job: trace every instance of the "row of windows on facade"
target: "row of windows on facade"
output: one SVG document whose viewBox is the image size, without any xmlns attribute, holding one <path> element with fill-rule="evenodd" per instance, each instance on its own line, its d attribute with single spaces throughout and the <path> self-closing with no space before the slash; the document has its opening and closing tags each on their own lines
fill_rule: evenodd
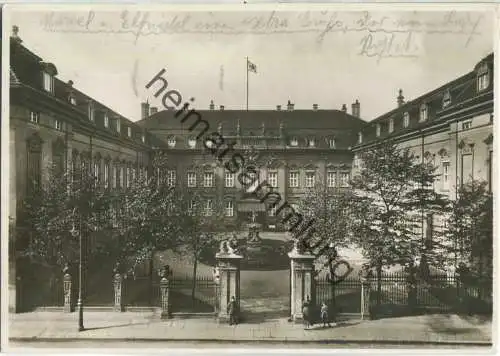
<svg viewBox="0 0 500 356">
<path fill-rule="evenodd" d="M 329 171 L 327 174 L 327 187 L 337 187 L 339 182 L 341 187 L 347 187 L 349 182 L 350 176 L 349 172 L 343 172 Z M 214 187 L 215 175 L 213 172 L 204 172 L 203 174 L 202 187 Z M 289 187 L 294 188 L 299 188 L 300 186 L 299 172 L 297 171 L 290 172 L 288 177 Z M 305 174 L 304 186 L 308 188 L 314 187 L 316 182 L 316 173 L 313 171 L 307 171 Z M 224 186 L 227 188 L 235 188 L 235 174 L 230 172 L 225 172 L 224 179 Z M 266 181 L 271 187 L 276 188 L 278 187 L 278 172 L 268 172 Z M 166 173 L 166 181 L 169 186 L 174 186 L 176 183 L 176 179 L 177 175 L 175 170 L 168 170 Z M 187 187 L 197 187 L 197 176 L 196 172 L 187 172 Z"/>
<path fill-rule="evenodd" d="M 229 199 L 224 199 L 224 215 L 227 217 L 234 217 L 235 209 L 235 205 L 233 200 Z M 214 204 L 212 199 L 208 199 L 204 201 L 202 211 L 203 215 L 208 216 L 212 216 L 214 212 Z M 273 217 L 277 215 L 278 206 L 274 205 L 270 205 L 267 210 L 268 216 Z M 190 201 L 188 209 L 188 212 L 193 212 L 195 205 L 195 201 Z M 293 208 L 297 210 L 297 206 L 292 204 Z"/>
<path fill-rule="evenodd" d="M 171 148 L 176 147 L 177 143 L 177 140 L 175 136 L 169 136 L 167 139 L 167 145 Z M 305 147 L 316 147 L 317 142 L 315 138 L 305 138 Z M 187 146 L 193 149 L 197 147 L 197 139 L 194 137 L 189 137 L 187 141 Z M 289 145 L 292 147 L 299 147 L 299 139 L 296 137 L 292 137 L 289 141 Z M 335 149 L 336 147 L 336 141 L 334 138 L 330 138 L 327 140 L 330 148 Z M 207 141 L 207 146 L 210 147 L 209 142 L 211 141 Z M 258 146 L 258 142 L 256 141 L 256 142 Z"/>
<path fill-rule="evenodd" d="M 54 91 L 54 77 L 48 73 L 44 72 L 44 89 L 52 94 Z M 95 110 L 93 104 L 89 101 L 88 108 L 88 119 L 93 122 L 95 118 Z M 30 116 L 30 121 L 34 123 L 39 123 L 40 119 L 40 113 L 35 111 L 31 111 Z M 104 113 L 104 127 L 109 129 L 110 125 L 110 119 L 108 113 Z M 60 120 L 54 119 L 54 126 L 56 130 L 62 130 L 62 123 Z M 121 132 L 121 123 L 120 119 L 116 119 L 116 132 L 119 133 Z M 74 96 L 70 95 L 68 99 L 72 105 L 77 105 L 76 99 Z M 127 136 L 131 138 L 132 136 L 132 127 L 128 126 L 127 129 Z M 146 139 L 144 133 L 141 138 L 144 144 Z"/>
<path fill-rule="evenodd" d="M 478 91 L 483 91 L 489 87 L 489 71 L 487 66 L 483 64 L 478 71 L 477 82 L 477 87 Z M 419 115 L 419 122 L 423 122 L 427 121 L 428 117 L 428 105 L 424 103 L 420 106 Z M 451 94 L 448 89 L 443 96 L 442 107 L 445 108 L 449 106 L 452 101 Z M 410 124 L 410 115 L 408 112 L 404 112 L 403 117 L 403 128 L 407 128 Z M 394 118 L 390 118 L 388 122 L 388 133 L 392 133 L 394 130 Z M 469 120 L 462 123 L 462 129 L 465 130 L 470 129 L 472 124 L 472 120 Z M 378 138 L 381 134 L 381 124 L 376 124 L 376 135 Z M 358 143 L 362 143 L 363 139 L 361 131 L 358 135 Z"/>
</svg>

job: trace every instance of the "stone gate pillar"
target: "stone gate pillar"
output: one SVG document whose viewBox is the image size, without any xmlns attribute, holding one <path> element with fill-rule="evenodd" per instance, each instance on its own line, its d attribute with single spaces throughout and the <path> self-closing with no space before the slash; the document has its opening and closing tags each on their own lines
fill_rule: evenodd
<svg viewBox="0 0 500 356">
<path fill-rule="evenodd" d="M 219 286 L 218 291 L 219 295 L 217 299 L 219 304 L 217 309 L 218 313 L 217 316 L 220 322 L 229 320 L 229 316 L 227 308 L 228 304 L 234 295 L 238 313 L 240 306 L 240 264 L 242 257 L 233 250 L 225 240 L 221 245 L 220 251 L 216 255 L 217 264 L 219 275 Z"/>
<path fill-rule="evenodd" d="M 302 310 L 302 305 L 308 296 L 313 301 L 314 287 L 314 262 L 315 256 L 307 252 L 301 251 L 295 243 L 293 250 L 287 255 L 290 257 L 291 269 L 291 279 L 290 283 L 291 287 L 290 303 L 291 307 L 291 320 L 296 321 L 301 321 L 303 317 Z"/>
</svg>

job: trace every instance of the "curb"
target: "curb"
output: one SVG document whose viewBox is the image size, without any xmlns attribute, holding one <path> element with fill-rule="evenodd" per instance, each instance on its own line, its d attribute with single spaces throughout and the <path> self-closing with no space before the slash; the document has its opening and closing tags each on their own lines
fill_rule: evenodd
<svg viewBox="0 0 500 356">
<path fill-rule="evenodd" d="M 417 340 L 413 341 L 407 340 L 362 340 L 353 339 L 349 340 L 343 339 L 325 339 L 307 340 L 292 338 L 245 339 L 227 339 L 205 338 L 175 338 L 171 339 L 167 338 L 101 338 L 83 337 L 79 338 L 23 337 L 11 337 L 8 342 L 21 342 L 26 343 L 47 342 L 56 343 L 79 342 L 97 342 L 101 343 L 112 342 L 150 342 L 155 343 L 159 342 L 186 343 L 197 343 L 210 342 L 230 344 L 233 343 L 286 343 L 309 344 L 338 344 L 393 345 L 418 345 L 455 346 L 459 345 L 473 347 L 492 347 L 494 343 L 485 341 L 484 342 L 472 341 L 425 341 Z"/>
</svg>

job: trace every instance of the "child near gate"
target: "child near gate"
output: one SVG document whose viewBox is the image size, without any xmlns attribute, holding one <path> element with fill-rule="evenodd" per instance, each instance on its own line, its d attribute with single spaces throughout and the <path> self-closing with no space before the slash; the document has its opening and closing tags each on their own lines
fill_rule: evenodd
<svg viewBox="0 0 500 356">
<path fill-rule="evenodd" d="M 331 327 L 328 315 L 328 307 L 324 301 L 321 306 L 320 314 L 321 320 L 323 323 L 323 327 L 326 327 L 326 324 L 328 324 L 328 327 Z"/>
</svg>

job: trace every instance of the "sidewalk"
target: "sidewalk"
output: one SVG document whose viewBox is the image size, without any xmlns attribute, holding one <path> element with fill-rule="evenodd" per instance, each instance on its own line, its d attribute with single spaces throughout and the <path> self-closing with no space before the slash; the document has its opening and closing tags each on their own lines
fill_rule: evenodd
<svg viewBox="0 0 500 356">
<path fill-rule="evenodd" d="M 214 319 L 178 319 L 162 320 L 151 312 L 89 312 L 84 313 L 84 323 L 87 331 L 77 332 L 78 313 L 65 314 L 60 312 L 37 312 L 22 314 L 11 314 L 8 335 L 11 341 L 21 342 L 34 341 L 60 342 L 77 340 L 128 341 L 165 341 L 169 340 L 182 341 L 298 342 L 307 343 L 401 343 L 416 344 L 429 343 L 490 345 L 492 341 L 491 322 L 480 322 L 476 319 L 467 320 L 456 315 L 428 315 L 382 319 L 373 321 L 347 320 L 331 328 L 323 328 L 316 326 L 311 330 L 304 330 L 303 325 L 290 323 L 285 319 L 270 320 L 259 323 L 246 323 L 235 326 L 220 324 Z"/>
</svg>

